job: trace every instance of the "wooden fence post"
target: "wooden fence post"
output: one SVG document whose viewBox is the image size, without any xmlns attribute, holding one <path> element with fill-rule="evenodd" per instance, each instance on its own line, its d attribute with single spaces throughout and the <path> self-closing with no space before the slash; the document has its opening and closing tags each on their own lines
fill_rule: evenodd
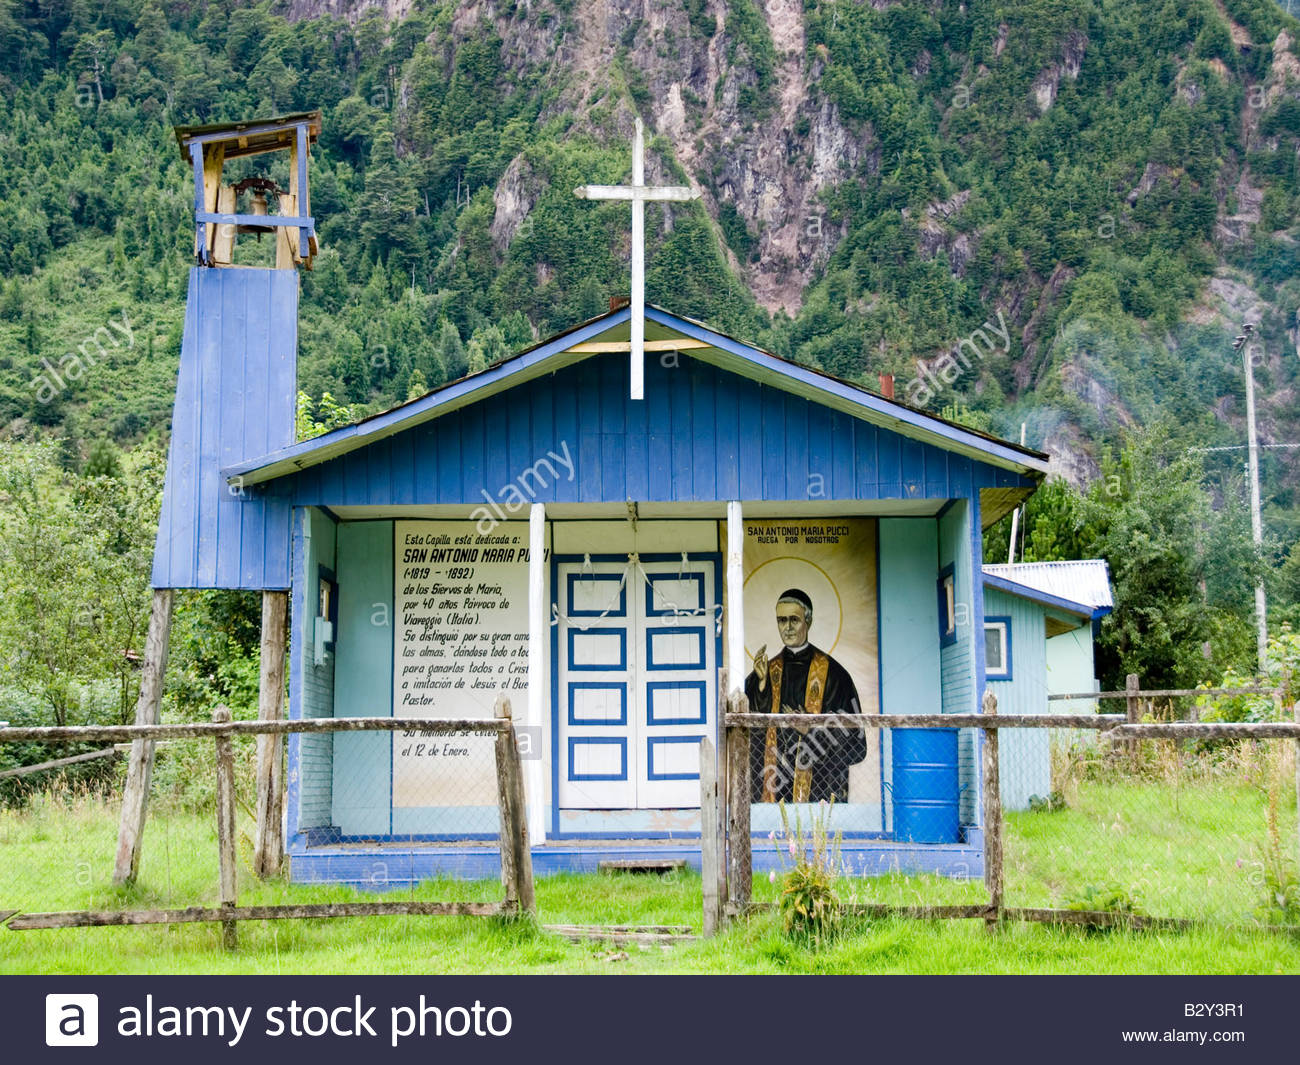
<svg viewBox="0 0 1300 1065">
<path fill-rule="evenodd" d="M 280 870 L 283 859 L 283 739 L 281 734 L 264 734 L 257 737 L 256 829 L 252 872 L 260 878 L 275 876 Z M 259 699 L 259 720 L 277 721 L 283 718 L 286 632 L 288 592 L 263 591 Z"/>
<path fill-rule="evenodd" d="M 740 912 L 750 903 L 752 896 L 752 851 L 750 813 L 750 786 L 749 731 L 742 727 L 726 727 L 727 756 L 727 803 L 729 853 L 728 898 L 734 912 Z M 749 713 L 748 699 L 742 692 L 727 701 L 732 712 Z"/>
<path fill-rule="evenodd" d="M 719 911 L 725 924 L 728 896 L 727 797 L 728 763 L 728 745 L 726 740 L 725 721 L 728 693 L 728 671 L 724 668 L 719 670 L 718 695 L 718 741 L 716 751 L 716 815 L 712 826 L 716 842 L 717 863 L 715 880 L 719 902 Z"/>
<path fill-rule="evenodd" d="M 1126 718 L 1128 724 L 1135 724 L 1141 721 L 1140 700 L 1137 694 L 1140 689 L 1138 674 L 1130 673 L 1126 677 Z M 1134 770 L 1138 769 L 1140 751 L 1138 739 L 1134 738 L 1127 742 L 1130 766 Z"/>
<path fill-rule="evenodd" d="M 984 875 L 992 912 L 986 920 L 986 926 L 992 931 L 1001 923 L 1004 904 L 1004 867 L 1003 818 L 1000 791 L 1000 777 L 999 738 L 997 728 L 984 728 L 983 733 L 984 846 Z M 992 691 L 986 690 L 982 704 L 983 713 L 990 716 L 997 715 L 997 699 Z"/>
<path fill-rule="evenodd" d="M 535 915 L 536 906 L 521 765 L 515 732 L 512 724 L 509 728 L 499 730 L 495 741 L 500 827 L 501 874 L 507 906 L 514 905 L 520 913 Z M 509 699 L 498 695 L 494 709 L 496 718 L 511 722 L 511 708 Z"/>
<path fill-rule="evenodd" d="M 148 802 L 155 747 L 153 739 L 139 739 L 132 742 L 121 812 L 113 878 L 114 883 L 120 885 L 134 881 L 137 877 Z M 151 613 L 142 668 L 141 685 L 136 707 L 135 724 L 140 725 L 158 724 L 166 667 L 174 596 L 172 589 L 155 589 L 152 596 Z"/>
<path fill-rule="evenodd" d="M 234 908 L 237 904 L 236 843 L 233 747 L 228 733 L 215 736 L 216 760 L 216 793 L 220 896 L 220 903 L 223 910 Z M 237 928 L 235 919 L 224 919 L 222 923 L 224 947 L 230 951 L 237 947 Z M 213 713 L 213 723 L 228 724 L 232 718 L 230 710 L 220 705 Z"/>
<path fill-rule="evenodd" d="M 700 738 L 699 750 L 700 807 L 701 827 L 701 862 L 703 917 L 703 935 L 710 938 L 719 932 L 722 916 L 722 902 L 718 889 L 718 869 L 720 862 L 716 825 L 718 810 L 718 783 L 715 746 L 708 736 Z"/>
<path fill-rule="evenodd" d="M 1295 786 L 1295 791 L 1297 802 L 1297 861 L 1300 862 L 1300 737 L 1293 742 Z M 1276 697 L 1280 705 L 1280 709 L 1285 710 L 1285 700 L 1291 693 L 1291 679 L 1289 669 L 1284 668 L 1281 675 L 1279 688 Z M 1300 725 L 1300 701 L 1292 703 L 1291 708 L 1293 720 Z M 1278 713 L 1279 720 L 1285 720 L 1285 713 Z"/>
</svg>

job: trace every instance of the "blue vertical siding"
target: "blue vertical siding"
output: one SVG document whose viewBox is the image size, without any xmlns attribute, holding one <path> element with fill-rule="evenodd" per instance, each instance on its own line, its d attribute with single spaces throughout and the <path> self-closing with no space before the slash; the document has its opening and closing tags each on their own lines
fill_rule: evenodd
<svg viewBox="0 0 1300 1065">
<path fill-rule="evenodd" d="M 684 356 L 676 367 L 651 357 L 646 364 L 646 400 L 636 403 L 627 399 L 626 358 L 620 354 L 594 357 L 327 462 L 273 482 L 268 492 L 301 505 L 475 504 L 517 480 L 521 471 L 549 453 L 567 450 L 577 465 L 571 481 L 565 474 L 535 491 L 541 502 L 777 500 L 967 498 L 983 487 L 1032 483 L 1019 476 L 876 427 L 822 405 Z"/>
<path fill-rule="evenodd" d="M 1009 617 L 1012 677 L 1009 681 L 989 676 L 987 686 L 998 698 L 998 714 L 1039 715 L 1048 713 L 1046 661 L 1046 626 L 1043 607 L 995 588 L 985 588 L 985 617 Z M 1050 791 L 1050 737 L 1047 729 L 1001 730 L 999 737 L 1001 797 L 1005 808 L 1013 811 L 1027 809 L 1032 796 L 1046 797 Z"/>
<path fill-rule="evenodd" d="M 227 487 L 221 469 L 294 443 L 298 284 L 297 272 L 253 269 L 191 269 L 168 462 L 150 583 L 157 588 L 285 589 L 289 587 L 290 506 L 277 494 L 250 494 L 242 500 Z"/>
<path fill-rule="evenodd" d="M 955 580 L 955 597 L 958 604 L 957 640 L 939 651 L 943 713 L 978 713 L 980 663 L 982 659 L 982 646 L 975 637 L 982 632 L 982 597 L 977 599 L 980 582 L 973 581 L 972 524 L 976 519 L 974 500 L 958 499 L 938 519 L 939 554 L 938 570 L 952 564 Z M 977 734 L 971 730 L 962 730 L 959 735 L 958 754 L 961 820 L 966 824 L 976 824 L 980 815 L 979 786 L 980 773 Z"/>
</svg>

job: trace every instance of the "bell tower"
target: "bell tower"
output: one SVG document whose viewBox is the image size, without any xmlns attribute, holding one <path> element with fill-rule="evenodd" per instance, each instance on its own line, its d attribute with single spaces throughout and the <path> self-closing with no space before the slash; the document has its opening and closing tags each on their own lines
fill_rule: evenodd
<svg viewBox="0 0 1300 1065">
<path fill-rule="evenodd" d="M 308 193 L 308 153 L 321 131 L 319 111 L 243 123 L 175 128 L 178 145 L 193 174 L 196 265 L 191 268 L 167 468 L 151 577 L 152 603 L 135 723 L 154 724 L 159 718 L 175 589 L 260 589 L 263 599 L 259 718 L 273 721 L 283 714 L 286 613 L 291 582 L 291 510 L 287 500 L 227 480 L 222 470 L 295 443 L 298 267 L 309 268 L 318 248 Z M 257 809 L 254 868 L 258 875 L 271 875 L 281 863 L 282 746 L 279 736 L 261 736 L 258 744 Z M 114 878 L 119 885 L 136 879 L 154 755 L 153 740 L 134 740 L 123 795 Z M 287 153 L 287 176 L 282 184 L 250 161 L 272 162 L 274 153 Z M 239 236 L 274 239 L 273 265 L 270 249 L 236 248 Z"/>
<path fill-rule="evenodd" d="M 294 443 L 299 267 L 309 268 L 317 247 L 314 220 L 310 217 L 307 173 L 309 148 L 321 131 L 319 111 L 257 121 L 175 129 L 178 145 L 193 173 L 196 265 L 191 268 L 168 465 L 151 581 L 155 589 L 284 589 L 289 587 L 290 512 L 286 502 L 228 483 L 221 470 Z M 249 236 L 274 239 L 274 265 L 243 265 L 238 259 L 269 259 L 269 253 L 237 255 L 237 240 Z M 272 153 L 288 154 L 287 188 L 273 179 L 267 166 L 257 170 L 246 161 L 271 162 Z"/>
</svg>

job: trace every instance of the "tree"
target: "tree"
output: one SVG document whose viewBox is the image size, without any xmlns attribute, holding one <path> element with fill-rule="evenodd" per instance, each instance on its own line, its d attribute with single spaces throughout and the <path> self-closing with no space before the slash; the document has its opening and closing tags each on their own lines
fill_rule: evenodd
<svg viewBox="0 0 1300 1065">
<path fill-rule="evenodd" d="M 136 665 L 147 617 L 148 579 L 162 480 L 160 455 L 145 448 L 135 453 L 119 477 L 99 476 L 80 478 L 60 468 L 53 444 L 10 443 L 0 457 L 0 580 L 7 591 L 0 602 L 0 675 L 17 688 L 41 700 L 55 726 L 83 723 L 81 695 L 87 682 L 112 679 L 118 689 L 117 724 L 130 721 L 138 685 Z"/>
<path fill-rule="evenodd" d="M 1200 458 L 1174 446 L 1168 425 L 1161 423 L 1130 434 L 1121 453 L 1104 458 L 1101 477 L 1093 485 L 1084 508 L 1085 522 L 1093 528 L 1092 549 L 1109 563 L 1116 610 L 1102 622 L 1098 661 L 1105 687 L 1121 687 L 1125 673 L 1138 673 L 1145 688 L 1191 687 L 1205 679 L 1211 667 L 1202 645 L 1213 642 L 1219 627 L 1216 610 L 1206 604 L 1201 588 L 1207 564 L 1202 532 L 1217 521 L 1205 490 Z"/>
</svg>

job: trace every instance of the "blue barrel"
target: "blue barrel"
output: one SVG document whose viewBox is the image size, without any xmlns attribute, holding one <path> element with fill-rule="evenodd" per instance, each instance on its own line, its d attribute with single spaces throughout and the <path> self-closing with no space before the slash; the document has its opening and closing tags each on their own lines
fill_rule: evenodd
<svg viewBox="0 0 1300 1065">
<path fill-rule="evenodd" d="M 958 733 L 956 729 L 899 728 L 892 730 L 892 783 L 894 838 L 899 841 L 926 843 L 956 843 L 959 837 Z"/>
</svg>

